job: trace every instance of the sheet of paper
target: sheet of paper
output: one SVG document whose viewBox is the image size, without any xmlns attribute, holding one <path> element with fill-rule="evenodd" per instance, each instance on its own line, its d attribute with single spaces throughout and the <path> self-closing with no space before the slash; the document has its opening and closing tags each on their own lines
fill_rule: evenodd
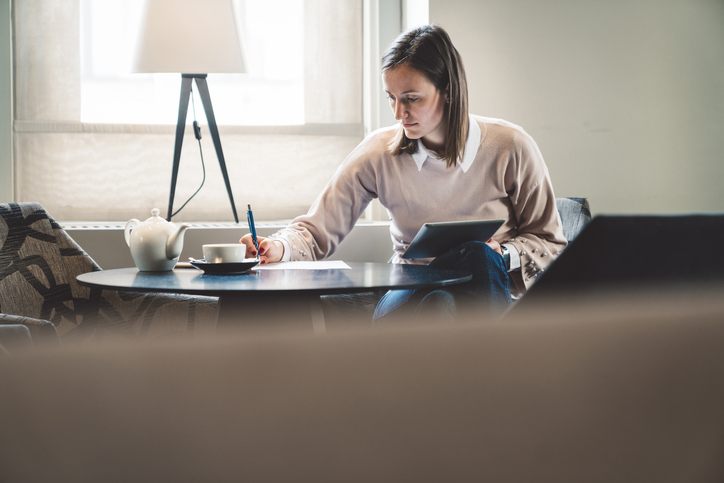
<svg viewBox="0 0 724 483">
<path fill-rule="evenodd" d="M 299 261 L 281 262 L 268 264 L 258 265 L 252 269 L 256 271 L 261 270 L 318 270 L 341 269 L 350 269 L 349 265 L 342 261 L 328 261 Z"/>
</svg>

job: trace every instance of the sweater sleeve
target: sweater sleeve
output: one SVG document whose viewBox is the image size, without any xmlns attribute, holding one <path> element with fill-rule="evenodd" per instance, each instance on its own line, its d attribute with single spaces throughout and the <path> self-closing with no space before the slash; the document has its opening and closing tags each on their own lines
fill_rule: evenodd
<svg viewBox="0 0 724 483">
<path fill-rule="evenodd" d="M 372 199 L 377 197 L 374 170 L 370 161 L 370 155 L 364 148 L 364 142 L 349 155 L 312 205 L 307 213 L 294 219 L 289 225 L 271 237 L 284 240 L 291 251 L 290 261 L 306 261 L 323 259 L 333 254 L 339 244 L 353 228 L 356 222 Z"/>
<path fill-rule="evenodd" d="M 567 242 L 563 235 L 560 217 L 556 207 L 555 197 L 549 174 L 541 153 L 536 143 L 529 135 L 521 131 L 516 136 L 513 150 L 505 174 L 505 184 L 517 221 L 516 234 L 500 242 L 512 244 L 520 253 L 521 269 L 510 274 L 517 292 L 522 293 L 527 290 L 566 246 Z"/>
</svg>

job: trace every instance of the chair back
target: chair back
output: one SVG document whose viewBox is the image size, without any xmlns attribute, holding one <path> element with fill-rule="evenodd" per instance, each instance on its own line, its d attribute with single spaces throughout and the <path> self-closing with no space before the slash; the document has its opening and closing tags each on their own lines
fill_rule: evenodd
<svg viewBox="0 0 724 483">
<path fill-rule="evenodd" d="M 47 213 L 38 203 L 0 204 L 0 313 L 50 320 L 57 327 L 67 324 L 74 326 L 81 322 L 75 314 L 89 298 L 91 290 L 78 286 L 75 280 L 76 275 L 101 269 Z"/>
<path fill-rule="evenodd" d="M 52 322 L 64 342 L 85 339 L 92 336 L 97 339 L 116 337 L 132 338 L 143 337 L 161 337 L 214 331 L 217 312 L 217 299 L 210 297 L 147 293 L 127 293 L 80 286 L 76 280 L 77 275 L 102 269 L 97 264 L 38 203 L 0 204 L 0 313 L 33 318 Z"/>
<path fill-rule="evenodd" d="M 564 236 L 569 243 L 578 235 L 586 224 L 590 221 L 591 217 L 590 207 L 587 199 L 578 197 L 570 197 L 566 198 L 556 198 L 556 204 L 562 223 L 563 232 Z"/>
</svg>

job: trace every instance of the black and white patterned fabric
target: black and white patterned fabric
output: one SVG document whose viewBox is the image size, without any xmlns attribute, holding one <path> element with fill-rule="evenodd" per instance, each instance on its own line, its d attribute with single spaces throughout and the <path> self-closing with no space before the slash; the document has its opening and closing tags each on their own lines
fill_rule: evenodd
<svg viewBox="0 0 724 483">
<path fill-rule="evenodd" d="M 214 333 L 218 310 L 218 298 L 148 293 L 127 293 L 82 287 L 76 281 L 76 275 L 101 269 L 38 203 L 0 204 L 0 323 L 16 323 L 7 314 L 51 322 L 64 343 L 91 339 L 98 340 L 121 337 L 139 339 L 195 334 Z"/>
</svg>

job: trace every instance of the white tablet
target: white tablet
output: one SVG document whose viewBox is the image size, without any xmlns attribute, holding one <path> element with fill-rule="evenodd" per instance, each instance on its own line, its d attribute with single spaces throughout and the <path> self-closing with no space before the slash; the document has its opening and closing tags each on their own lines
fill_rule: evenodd
<svg viewBox="0 0 724 483">
<path fill-rule="evenodd" d="M 493 220 L 478 220 L 447 222 L 429 223 L 424 224 L 415 237 L 401 258 L 408 259 L 438 257 L 450 249 L 468 241 L 488 241 L 504 223 L 505 219 L 497 219 Z"/>
</svg>

